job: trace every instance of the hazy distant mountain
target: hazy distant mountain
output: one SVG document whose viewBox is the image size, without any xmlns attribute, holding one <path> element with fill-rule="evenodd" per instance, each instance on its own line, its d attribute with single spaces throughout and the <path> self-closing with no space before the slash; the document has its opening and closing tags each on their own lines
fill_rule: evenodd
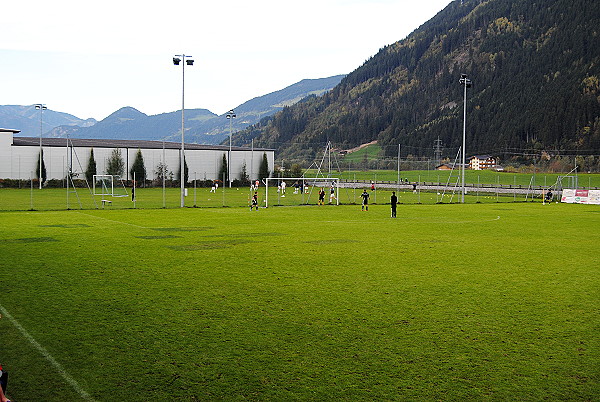
<svg viewBox="0 0 600 402">
<path fill-rule="evenodd" d="M 306 79 L 280 90 L 250 100 L 240 105 L 234 109 L 236 117 L 231 124 L 234 133 L 260 121 L 264 117 L 271 116 L 285 107 L 292 105 L 309 96 L 313 95 L 320 96 L 334 88 L 346 75 L 338 75 L 332 77 L 317 79 Z M 186 138 L 198 143 L 210 143 L 214 144 L 222 142 L 229 134 L 229 121 L 224 114 L 208 121 L 200 127 L 191 127 L 188 133 L 186 124 Z"/>
<path fill-rule="evenodd" d="M 93 119 L 83 120 L 67 114 L 45 110 L 43 116 L 43 131 L 45 137 L 59 137 L 110 139 L 167 140 L 179 140 L 181 135 L 181 111 L 177 111 L 149 116 L 131 107 L 123 107 L 101 121 L 97 122 Z M 235 108 L 236 117 L 232 122 L 233 133 L 255 123 L 264 117 L 272 115 L 286 106 L 292 105 L 309 95 L 321 95 L 335 87 L 345 75 L 319 79 L 306 79 L 281 90 L 250 100 Z M 186 142 L 217 144 L 226 139 L 230 131 L 229 121 L 224 114 L 219 116 L 205 109 L 186 109 L 185 116 Z M 0 106 L 0 127 L 20 129 L 22 136 L 38 136 L 40 131 L 39 124 L 39 112 L 32 106 Z"/>
<path fill-rule="evenodd" d="M 93 126 L 85 128 L 71 128 L 70 136 L 76 138 L 150 140 L 156 140 L 165 139 L 170 134 L 174 132 L 180 132 L 181 122 L 181 112 L 173 112 L 149 116 L 131 107 L 124 107 L 115 112 Z M 196 126 L 216 117 L 218 117 L 210 111 L 203 109 L 186 110 L 185 116 L 186 120 L 186 129 Z"/>
<path fill-rule="evenodd" d="M 11 105 L 0 105 L 0 127 L 21 130 L 20 136 L 40 136 L 40 110 L 36 110 L 34 105 L 25 106 Z M 81 119 L 68 113 L 58 112 L 49 109 L 43 110 L 42 119 L 42 131 L 45 136 L 49 136 L 48 132 L 54 128 L 60 126 L 70 126 L 87 127 L 92 126 L 97 123 L 95 119 Z"/>
</svg>

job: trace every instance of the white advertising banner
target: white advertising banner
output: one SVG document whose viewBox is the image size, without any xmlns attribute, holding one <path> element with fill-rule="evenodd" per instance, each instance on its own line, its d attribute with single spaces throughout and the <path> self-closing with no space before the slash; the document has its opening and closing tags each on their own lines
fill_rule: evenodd
<svg viewBox="0 0 600 402">
<path fill-rule="evenodd" d="M 568 203 L 589 204 L 593 204 L 600 205 L 600 190 L 594 190 L 572 189 L 563 189 L 562 195 L 561 202 Z"/>
</svg>

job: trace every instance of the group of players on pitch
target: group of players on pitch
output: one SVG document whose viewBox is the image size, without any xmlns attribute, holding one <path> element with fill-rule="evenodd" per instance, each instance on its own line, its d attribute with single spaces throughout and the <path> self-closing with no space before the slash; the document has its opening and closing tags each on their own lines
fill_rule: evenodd
<svg viewBox="0 0 600 402">
<path fill-rule="evenodd" d="M 360 196 L 362 198 L 361 207 L 361 211 L 368 211 L 370 194 L 365 189 Z M 390 198 L 391 212 L 391 217 L 396 219 L 396 214 L 398 199 L 394 191 L 393 191 Z M 254 210 L 252 209 L 258 210 L 258 191 L 255 191 L 250 200 L 250 211 Z M 324 188 L 320 188 L 318 195 L 318 201 L 317 206 L 325 205 L 325 197 L 326 193 Z M 330 192 L 329 204 L 332 204 L 333 200 L 335 200 L 335 187 L 331 185 Z"/>
</svg>

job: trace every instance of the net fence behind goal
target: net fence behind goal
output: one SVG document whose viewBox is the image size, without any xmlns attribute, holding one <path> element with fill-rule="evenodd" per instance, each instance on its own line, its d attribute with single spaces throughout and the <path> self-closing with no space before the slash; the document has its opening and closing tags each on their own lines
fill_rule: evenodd
<svg viewBox="0 0 600 402">
<path fill-rule="evenodd" d="M 298 205 L 319 204 L 319 203 L 339 205 L 339 178 L 327 178 L 285 177 L 283 178 L 269 178 L 265 179 L 265 197 L 264 201 L 265 207 L 272 205 Z M 322 193 L 320 198 L 319 193 Z"/>
</svg>

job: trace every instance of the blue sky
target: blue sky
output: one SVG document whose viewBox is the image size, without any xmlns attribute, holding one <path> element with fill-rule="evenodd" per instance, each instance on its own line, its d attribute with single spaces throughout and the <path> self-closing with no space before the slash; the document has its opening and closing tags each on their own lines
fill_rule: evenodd
<svg viewBox="0 0 600 402">
<path fill-rule="evenodd" d="M 185 108 L 205 108 L 219 115 L 248 100 L 283 88 L 305 78 L 321 78 L 351 72 L 384 46 L 403 38 L 449 4 L 451 0 L 304 0 L 300 2 L 284 2 L 272 0 L 240 1 L 205 1 L 107 0 L 100 2 L 87 2 L 79 0 L 27 1 L 5 1 L 0 39 L 0 105 L 24 105 L 43 103 L 52 110 L 70 113 L 82 118 L 102 119 L 123 106 L 131 106 L 149 115 L 181 110 L 182 71 L 172 63 L 172 55 L 185 53 L 193 56 L 196 64 L 185 69 Z"/>
</svg>

